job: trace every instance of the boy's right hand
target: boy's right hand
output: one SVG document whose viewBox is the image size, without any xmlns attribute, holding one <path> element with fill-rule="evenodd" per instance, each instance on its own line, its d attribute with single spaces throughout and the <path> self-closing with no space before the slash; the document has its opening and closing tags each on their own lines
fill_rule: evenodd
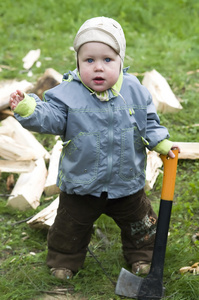
<svg viewBox="0 0 199 300">
<path fill-rule="evenodd" d="M 18 103 L 24 99 L 24 93 L 22 91 L 18 90 L 17 90 L 11 94 L 10 97 L 10 106 L 13 111 L 16 107 L 17 107 Z"/>
</svg>

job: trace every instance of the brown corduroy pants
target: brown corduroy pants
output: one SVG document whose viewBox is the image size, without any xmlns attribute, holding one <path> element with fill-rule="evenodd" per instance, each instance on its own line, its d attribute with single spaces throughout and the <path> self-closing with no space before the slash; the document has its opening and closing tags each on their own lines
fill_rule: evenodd
<svg viewBox="0 0 199 300">
<path fill-rule="evenodd" d="M 133 263 L 141 260 L 150 262 L 152 257 L 153 247 L 156 230 L 156 225 L 157 217 L 152 208 L 150 201 L 147 197 L 143 189 L 135 194 L 125 197 L 117 199 L 107 199 L 107 193 L 102 193 L 100 197 L 88 195 L 81 196 L 74 194 L 68 194 L 61 192 L 60 197 L 60 201 L 54 224 L 50 228 L 48 234 L 48 245 L 47 266 L 57 268 L 61 267 L 69 269 L 76 273 L 82 267 L 85 259 L 88 245 L 90 241 L 93 228 L 93 223 L 99 218 L 101 214 L 106 214 L 114 220 L 121 230 L 121 237 L 123 254 L 129 266 Z"/>
</svg>

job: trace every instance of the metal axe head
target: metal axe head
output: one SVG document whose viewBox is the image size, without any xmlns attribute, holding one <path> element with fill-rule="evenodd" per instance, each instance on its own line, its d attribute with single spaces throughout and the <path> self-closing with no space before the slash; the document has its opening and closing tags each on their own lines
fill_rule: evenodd
<svg viewBox="0 0 199 300">
<path fill-rule="evenodd" d="M 143 278 L 140 277 L 135 275 L 123 268 L 122 268 L 119 275 L 115 290 L 115 293 L 118 295 L 127 297 L 132 298 L 137 298 L 139 293 L 140 287 L 143 281 Z"/>
<path fill-rule="evenodd" d="M 119 275 L 115 290 L 115 293 L 118 295 L 140 300 L 160 299 L 162 298 L 164 294 L 164 290 L 165 290 L 162 284 L 162 280 L 153 274 L 152 270 L 150 270 L 149 274 L 144 278 L 135 275 L 128 271 L 123 268 L 122 268 Z"/>
</svg>

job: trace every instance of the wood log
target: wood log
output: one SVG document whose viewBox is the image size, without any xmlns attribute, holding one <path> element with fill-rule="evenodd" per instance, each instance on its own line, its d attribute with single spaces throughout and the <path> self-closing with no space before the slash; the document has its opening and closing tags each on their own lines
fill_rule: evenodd
<svg viewBox="0 0 199 300">
<path fill-rule="evenodd" d="M 159 73 L 155 70 L 150 71 L 152 72 L 146 72 L 143 79 L 142 84 L 148 89 L 152 96 L 153 102 L 157 110 L 158 111 L 164 113 L 171 113 L 178 112 L 182 107 L 179 101 L 174 94 L 171 89 L 165 78 Z"/>
<path fill-rule="evenodd" d="M 15 80 L 6 80 L 8 81 L 4 81 L 0 82 L 0 111 L 9 107 L 9 102 L 10 94 L 18 89 L 24 91 L 22 92 L 26 92 L 32 89 L 33 88 L 33 84 L 25 80 L 23 80 L 19 82 Z"/>
<path fill-rule="evenodd" d="M 174 142 L 178 144 L 181 149 L 181 151 L 178 156 L 179 159 L 199 159 L 199 143 L 195 142 L 196 143 L 188 142 Z"/>
<path fill-rule="evenodd" d="M 48 229 L 54 222 L 55 217 L 56 217 L 58 205 L 59 205 L 59 197 L 57 197 L 50 205 L 41 211 L 28 221 L 27 224 L 31 227 L 35 228 Z"/>
<path fill-rule="evenodd" d="M 0 135 L 0 156 L 5 159 L 10 160 L 24 161 L 29 160 L 34 160 L 38 158 L 39 156 L 35 151 L 35 150 L 17 143 L 14 139 L 5 135 Z"/>
<path fill-rule="evenodd" d="M 47 174 L 47 170 L 45 164 L 45 162 L 43 158 L 41 158 L 36 161 L 36 165 L 33 171 L 28 173 L 24 173 L 20 175 L 16 183 L 14 188 L 11 193 L 12 197 L 11 195 L 8 200 L 7 205 L 12 207 L 23 211 L 33 207 L 35 209 L 39 206 L 40 202 L 40 198 L 43 192 L 44 187 Z"/>
<path fill-rule="evenodd" d="M 61 83 L 62 79 L 63 76 L 55 70 L 51 68 L 47 69 L 46 70 L 42 77 L 40 77 L 35 86 L 31 91 L 31 92 L 36 94 L 38 95 L 40 99 L 42 99 L 44 91 L 48 90 L 48 89 L 52 88 Z"/>
<path fill-rule="evenodd" d="M 160 158 L 158 153 L 154 151 L 147 151 L 147 159 L 146 176 L 145 189 L 147 190 L 151 190 L 153 187 L 156 180 L 158 176 L 161 171 L 160 169 L 163 164 L 161 158 Z"/>
<path fill-rule="evenodd" d="M 52 150 L 52 154 L 51 155 L 49 164 L 48 173 L 45 185 L 44 191 L 47 196 L 55 195 L 56 194 L 60 193 L 60 189 L 56 186 L 57 177 L 58 173 L 59 160 L 62 149 L 62 141 L 57 141 Z"/>
<path fill-rule="evenodd" d="M 22 126 L 16 119 L 10 116 L 11 117 L 8 117 L 0 123 L 3 125 L 0 129 L 0 133 L 4 131 L 5 133 L 3 134 L 6 134 L 10 136 L 19 144 L 30 148 L 35 154 L 36 159 L 43 157 L 48 160 L 50 158 L 50 154 L 48 152 L 35 137 L 31 132 L 24 128 Z"/>
<path fill-rule="evenodd" d="M 0 170 L 1 172 L 14 173 L 23 173 L 30 172 L 34 169 L 35 165 L 35 162 L 32 160 L 22 161 L 4 160 L 0 159 Z"/>
</svg>

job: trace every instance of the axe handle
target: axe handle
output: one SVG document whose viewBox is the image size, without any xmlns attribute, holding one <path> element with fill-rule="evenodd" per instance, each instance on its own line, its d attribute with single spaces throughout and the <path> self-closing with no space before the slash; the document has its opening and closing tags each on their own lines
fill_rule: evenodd
<svg viewBox="0 0 199 300">
<path fill-rule="evenodd" d="M 174 192 L 176 175 L 178 158 L 178 150 L 171 150 L 175 153 L 175 158 L 170 158 L 164 155 L 160 155 L 163 162 L 164 168 L 162 189 L 160 205 L 155 239 L 153 255 L 152 259 L 151 268 L 149 273 L 142 283 L 140 287 L 138 296 L 138 300 L 153 299 L 161 299 L 163 295 L 163 276 L 164 264 L 166 248 L 169 226 Z"/>
<path fill-rule="evenodd" d="M 154 275 L 157 274 L 162 280 L 163 274 L 164 263 L 166 248 L 169 226 L 173 200 L 175 184 L 176 175 L 178 158 L 178 150 L 173 150 L 174 154 L 175 154 L 175 158 L 170 158 L 165 155 L 160 155 L 163 162 L 164 168 L 162 188 L 161 198 L 156 231 L 156 236 L 154 246 L 153 256 L 152 260 L 151 271 Z"/>
<path fill-rule="evenodd" d="M 175 158 L 171 158 L 165 155 L 160 155 L 161 159 L 162 159 L 164 168 L 163 179 L 162 189 L 161 198 L 162 200 L 173 201 L 175 185 L 176 176 L 178 157 L 178 150 L 172 150 L 175 155 Z"/>
</svg>

